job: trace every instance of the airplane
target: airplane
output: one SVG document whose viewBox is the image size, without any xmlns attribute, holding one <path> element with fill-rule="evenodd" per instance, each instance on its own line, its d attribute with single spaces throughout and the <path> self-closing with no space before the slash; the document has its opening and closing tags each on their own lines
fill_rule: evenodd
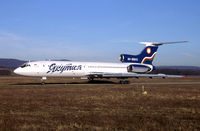
<svg viewBox="0 0 200 131">
<path fill-rule="evenodd" d="M 92 80 L 98 78 L 115 78 L 122 79 L 120 82 L 122 84 L 127 84 L 130 82 L 123 79 L 131 78 L 138 78 L 142 77 L 155 78 L 181 77 L 183 76 L 174 75 L 156 74 L 147 74 L 154 70 L 155 68 L 152 63 L 155 56 L 157 52 L 158 47 L 165 44 L 184 43 L 189 41 L 178 41 L 174 42 L 140 42 L 140 44 L 143 44 L 147 46 L 142 50 L 140 54 L 137 55 L 123 54 L 120 55 L 120 59 L 121 63 L 117 63 L 95 62 L 86 62 L 64 61 L 42 61 L 28 62 L 15 69 L 14 72 L 15 73 L 19 75 L 35 77 L 41 77 L 41 83 L 44 84 L 44 82 L 47 78 L 48 77 L 68 77 L 86 79 Z"/>
</svg>

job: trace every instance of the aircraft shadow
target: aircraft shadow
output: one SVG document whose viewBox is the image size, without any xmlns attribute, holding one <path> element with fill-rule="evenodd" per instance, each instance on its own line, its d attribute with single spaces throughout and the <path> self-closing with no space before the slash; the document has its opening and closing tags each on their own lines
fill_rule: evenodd
<svg viewBox="0 0 200 131">
<path fill-rule="evenodd" d="M 76 85 L 77 83 L 77 85 L 88 84 L 92 84 L 90 85 L 95 84 L 120 84 L 117 82 L 115 82 L 103 80 L 90 80 L 92 81 L 80 82 L 71 82 L 63 83 L 65 82 L 61 83 L 48 83 L 48 82 L 43 85 L 61 85 L 70 84 L 74 85 L 72 84 Z M 42 85 L 41 83 L 17 83 L 15 84 L 10 84 L 13 85 Z"/>
</svg>

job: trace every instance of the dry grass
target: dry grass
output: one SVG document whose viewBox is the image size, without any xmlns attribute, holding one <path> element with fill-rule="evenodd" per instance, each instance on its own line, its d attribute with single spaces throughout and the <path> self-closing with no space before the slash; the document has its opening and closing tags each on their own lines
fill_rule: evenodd
<svg viewBox="0 0 200 131">
<path fill-rule="evenodd" d="M 92 84 L 88 85 L 76 84 L 72 85 L 64 84 L 49 84 L 45 85 L 33 84 L 40 82 L 40 79 L 35 78 L 13 77 L 0 77 L 0 130 L 110 130 L 188 130 L 200 130 L 200 85 L 145 85 L 146 95 L 143 95 L 141 85 L 130 85 L 108 84 L 105 85 L 101 84 Z M 131 79 L 131 81 L 141 82 L 146 81 L 200 81 L 200 78 L 195 78 L 191 79 L 168 79 L 164 80 L 156 79 Z M 47 83 L 62 83 L 77 82 L 77 80 L 69 79 L 49 79 Z M 86 80 L 78 80 L 78 82 L 86 82 Z"/>
</svg>

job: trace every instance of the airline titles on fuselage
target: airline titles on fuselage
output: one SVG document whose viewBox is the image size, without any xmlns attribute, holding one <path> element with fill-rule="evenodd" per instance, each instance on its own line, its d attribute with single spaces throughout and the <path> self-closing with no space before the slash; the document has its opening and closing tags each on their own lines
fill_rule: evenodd
<svg viewBox="0 0 200 131">
<path fill-rule="evenodd" d="M 49 71 L 46 72 L 49 73 L 60 72 L 61 73 L 65 71 L 78 70 L 82 70 L 82 65 L 74 65 L 70 64 L 62 65 L 56 65 L 56 63 L 54 63 L 49 66 Z"/>
</svg>

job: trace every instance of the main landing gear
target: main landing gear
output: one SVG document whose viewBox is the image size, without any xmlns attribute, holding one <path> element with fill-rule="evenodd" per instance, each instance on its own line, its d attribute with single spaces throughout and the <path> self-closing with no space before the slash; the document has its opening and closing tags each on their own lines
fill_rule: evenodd
<svg viewBox="0 0 200 131">
<path fill-rule="evenodd" d="M 120 80 L 119 83 L 122 84 L 130 84 L 130 81 L 126 80 Z"/>
</svg>

